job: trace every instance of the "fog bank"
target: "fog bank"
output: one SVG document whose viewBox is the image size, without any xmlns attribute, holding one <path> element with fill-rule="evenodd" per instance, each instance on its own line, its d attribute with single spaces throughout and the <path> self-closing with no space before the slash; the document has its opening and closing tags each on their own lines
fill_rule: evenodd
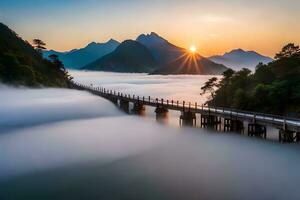
<svg viewBox="0 0 300 200">
<path fill-rule="evenodd" d="M 0 109 L 0 134 L 2 129 L 7 128 L 14 128 L 22 126 L 27 126 L 44 123 L 58 121 L 83 118 L 104 117 L 123 115 L 116 107 L 106 100 L 92 95 L 86 92 L 67 89 L 38 89 L 16 88 L 0 85 L 0 96 L 1 100 Z"/>
</svg>

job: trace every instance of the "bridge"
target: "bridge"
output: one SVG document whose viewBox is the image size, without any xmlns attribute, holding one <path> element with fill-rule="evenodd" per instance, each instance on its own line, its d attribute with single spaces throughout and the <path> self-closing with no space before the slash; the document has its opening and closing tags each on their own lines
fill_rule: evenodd
<svg viewBox="0 0 300 200">
<path fill-rule="evenodd" d="M 196 126 L 196 114 L 200 114 L 201 122 L 201 127 L 206 128 L 210 127 L 227 132 L 238 132 L 242 133 L 247 132 L 248 136 L 260 137 L 266 139 L 267 135 L 267 127 L 273 127 L 278 129 L 278 141 L 284 143 L 300 142 L 300 119 L 295 118 L 291 118 L 275 115 L 261 113 L 218 107 L 211 107 L 194 103 L 182 101 L 182 102 L 165 99 L 160 99 L 156 98 L 126 94 L 101 87 L 95 87 L 91 85 L 84 85 L 79 83 L 71 82 L 70 87 L 74 89 L 83 90 L 87 91 L 93 94 L 109 100 L 118 106 L 126 112 L 140 113 L 145 110 L 145 106 L 150 106 L 155 108 L 156 116 L 159 117 L 166 115 L 170 109 L 181 112 L 180 119 L 180 125 Z M 129 107 L 130 102 L 133 106 L 132 110 L 129 110 L 130 106 Z"/>
</svg>

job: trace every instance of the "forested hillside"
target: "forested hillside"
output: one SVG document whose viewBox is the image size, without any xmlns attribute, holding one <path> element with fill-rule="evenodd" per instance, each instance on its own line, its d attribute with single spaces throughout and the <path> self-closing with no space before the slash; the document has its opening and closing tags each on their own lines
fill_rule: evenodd
<svg viewBox="0 0 300 200">
<path fill-rule="evenodd" d="M 300 47 L 293 44 L 287 44 L 275 57 L 276 60 L 268 64 L 259 64 L 256 68 L 255 73 L 251 73 L 251 71 L 247 69 L 243 69 L 239 71 L 228 70 L 223 73 L 224 76 L 220 82 L 215 78 L 210 79 L 202 88 L 204 93 L 209 91 L 211 94 L 211 100 L 207 102 L 210 105 L 217 106 L 228 107 L 246 110 L 293 116 L 300 117 Z"/>
<path fill-rule="evenodd" d="M 39 40 L 36 40 L 38 47 L 35 49 L 26 41 L 21 38 L 14 32 L 5 25 L 0 22 L 0 82 L 7 84 L 17 85 L 36 86 L 48 86 L 63 87 L 67 85 L 68 76 L 63 66 L 58 60 L 53 57 L 52 62 L 42 58 L 41 51 L 40 51 L 43 46 L 43 42 Z M 41 42 L 40 44 L 37 43 Z"/>
</svg>

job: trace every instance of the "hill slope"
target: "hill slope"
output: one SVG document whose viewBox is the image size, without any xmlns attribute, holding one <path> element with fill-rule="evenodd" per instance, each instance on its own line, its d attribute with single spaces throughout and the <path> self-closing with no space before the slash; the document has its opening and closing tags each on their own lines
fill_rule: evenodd
<svg viewBox="0 0 300 200">
<path fill-rule="evenodd" d="M 248 68 L 254 71 L 257 64 L 262 63 L 266 64 L 272 61 L 273 61 L 273 59 L 269 57 L 264 56 L 253 51 L 245 51 L 241 49 L 235 49 L 230 52 L 225 54 L 221 56 L 213 56 L 208 58 L 214 62 L 222 64 L 227 66 L 235 70 L 239 70 L 243 68 Z"/>
<path fill-rule="evenodd" d="M 97 43 L 93 42 L 89 44 L 85 47 L 80 49 L 75 49 L 68 52 L 59 52 L 51 50 L 49 51 L 45 51 L 43 56 L 47 59 L 49 55 L 54 54 L 58 55 L 60 60 L 61 60 L 66 68 L 70 68 L 79 69 L 88 64 L 91 63 L 105 55 L 115 50 L 120 43 L 115 40 L 112 39 L 105 43 Z"/>
<path fill-rule="evenodd" d="M 34 86 L 44 85 L 45 86 L 66 86 L 66 80 L 65 73 L 62 71 L 49 61 L 42 58 L 42 57 L 31 45 L 20 38 L 16 33 L 11 30 L 4 24 L 0 23 L 0 81 L 7 84 L 21 85 Z"/>
<path fill-rule="evenodd" d="M 150 72 L 154 70 L 157 66 L 157 65 L 151 54 L 148 49 L 138 42 L 131 40 L 126 40 L 119 45 L 116 50 L 109 54 L 84 67 L 83 69 L 103 71 L 120 72 Z"/>
</svg>

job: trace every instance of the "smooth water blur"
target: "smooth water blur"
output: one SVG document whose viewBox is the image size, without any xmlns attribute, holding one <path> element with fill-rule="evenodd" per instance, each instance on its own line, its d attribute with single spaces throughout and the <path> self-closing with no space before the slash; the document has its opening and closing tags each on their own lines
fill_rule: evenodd
<svg viewBox="0 0 300 200">
<path fill-rule="evenodd" d="M 19 89 L 0 86 L 0 199 L 299 199 L 300 192 L 297 188 L 300 181 L 300 151 L 298 144 L 286 145 L 237 135 L 211 131 L 204 129 L 163 125 L 154 121 L 155 117 L 149 113 L 147 118 L 125 114 L 119 110 L 109 101 L 82 91 L 62 89 Z M 159 76 L 149 77 L 145 75 L 131 74 L 80 73 L 74 72 L 75 79 L 81 82 L 91 82 L 142 95 L 144 91 L 164 98 L 169 97 L 179 98 L 184 95 L 201 99 L 198 94 L 202 83 L 210 77 L 198 76 L 181 76 L 177 77 Z M 182 92 L 186 81 L 191 91 Z M 176 118 L 170 113 L 171 120 Z"/>
</svg>

